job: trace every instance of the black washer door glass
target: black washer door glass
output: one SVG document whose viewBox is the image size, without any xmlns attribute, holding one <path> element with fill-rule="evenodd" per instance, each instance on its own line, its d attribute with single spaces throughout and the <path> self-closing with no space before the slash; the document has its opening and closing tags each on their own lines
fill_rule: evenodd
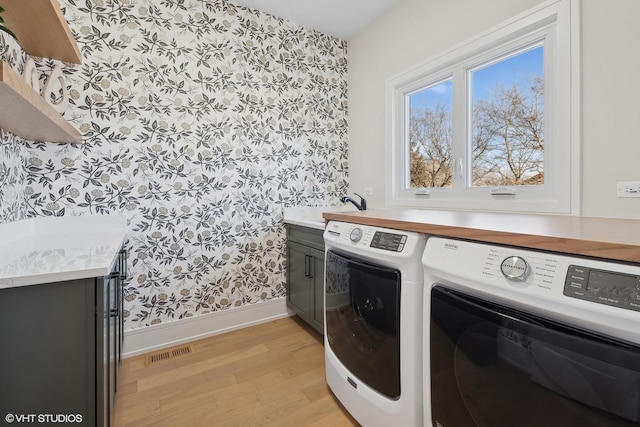
<svg viewBox="0 0 640 427">
<path fill-rule="evenodd" d="M 611 427 L 640 425 L 640 348 L 563 325 L 529 314 L 472 297 L 437 285 L 431 292 L 431 367 L 432 421 L 434 426 L 481 427 Z"/>
<path fill-rule="evenodd" d="M 326 259 L 326 276 L 325 280 L 326 292 L 326 334 L 331 349 L 343 365 L 358 379 L 385 396 L 396 399 L 400 396 L 400 271 L 370 263 L 329 250 Z"/>
</svg>

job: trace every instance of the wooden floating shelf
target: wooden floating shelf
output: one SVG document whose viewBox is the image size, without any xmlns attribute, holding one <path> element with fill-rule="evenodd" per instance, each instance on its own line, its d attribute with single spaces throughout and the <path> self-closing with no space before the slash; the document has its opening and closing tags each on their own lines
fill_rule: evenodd
<svg viewBox="0 0 640 427">
<path fill-rule="evenodd" d="M 44 99 L 23 80 L 5 61 L 0 61 L 0 128 L 7 130 L 27 140 L 37 141 L 73 143 L 82 143 L 82 135 L 67 121 Z"/>
<path fill-rule="evenodd" d="M 26 53 L 34 56 L 60 60 L 66 62 L 78 64 L 82 62 L 81 53 L 60 8 L 57 0 L 2 0 L 2 5 L 5 10 L 2 16 L 7 27 L 15 33 L 19 43 Z"/>
</svg>

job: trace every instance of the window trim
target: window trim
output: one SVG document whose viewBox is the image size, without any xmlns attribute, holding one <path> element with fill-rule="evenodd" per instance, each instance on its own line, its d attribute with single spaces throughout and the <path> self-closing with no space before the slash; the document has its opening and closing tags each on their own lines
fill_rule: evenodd
<svg viewBox="0 0 640 427">
<path fill-rule="evenodd" d="M 394 206 L 446 209 L 455 209 L 550 213 L 580 215 L 581 161 L 580 57 L 579 0 L 553 0 L 539 5 L 387 80 L 386 85 L 387 124 L 386 205 Z M 462 78 L 465 84 L 454 84 L 453 103 L 454 113 L 456 108 L 469 108 L 462 101 L 468 93 L 467 71 L 485 59 L 533 42 L 536 38 L 545 38 L 545 140 L 569 142 L 549 144 L 549 154 L 545 153 L 545 186 L 516 187 L 516 196 L 492 196 L 487 188 L 467 188 L 457 180 L 450 189 L 405 189 L 405 183 L 409 165 L 409 155 L 404 153 L 408 139 L 408 94 L 461 73 L 461 63 L 465 64 Z M 462 167 L 470 167 L 470 161 L 465 153 L 454 152 L 454 176 L 461 177 Z M 471 132 L 466 121 L 453 123 L 453 141 Z M 547 79 L 548 74 L 553 72 L 553 79 Z"/>
</svg>

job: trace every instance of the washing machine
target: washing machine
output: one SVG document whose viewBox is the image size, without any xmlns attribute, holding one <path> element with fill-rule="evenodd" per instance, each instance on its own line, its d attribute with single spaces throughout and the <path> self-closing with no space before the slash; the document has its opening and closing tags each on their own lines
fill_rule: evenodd
<svg viewBox="0 0 640 427">
<path fill-rule="evenodd" d="M 424 407 L 424 425 L 442 427 L 604 427 L 639 426 L 640 422 L 640 265 L 458 240 L 432 237 L 427 242 L 423 257 L 425 282 L 423 299 Z"/>
<path fill-rule="evenodd" d="M 331 391 L 353 417 L 363 426 L 422 426 L 422 305 L 423 271 L 421 259 L 427 236 L 418 233 L 340 222 L 330 221 L 325 230 L 324 237 L 326 249 L 325 268 L 325 345 L 326 379 Z"/>
</svg>

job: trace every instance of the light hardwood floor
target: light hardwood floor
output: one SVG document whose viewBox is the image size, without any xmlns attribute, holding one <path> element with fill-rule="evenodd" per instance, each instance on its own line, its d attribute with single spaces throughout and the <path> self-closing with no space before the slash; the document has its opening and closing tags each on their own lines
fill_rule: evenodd
<svg viewBox="0 0 640 427">
<path fill-rule="evenodd" d="M 193 353 L 149 364 L 145 355 L 125 359 L 121 368 L 115 414 L 115 427 L 136 426 L 250 426 L 266 425 L 277 426 L 358 426 L 357 422 L 345 411 L 331 393 L 325 381 L 322 337 L 296 318 L 287 318 L 193 342 Z"/>
</svg>

